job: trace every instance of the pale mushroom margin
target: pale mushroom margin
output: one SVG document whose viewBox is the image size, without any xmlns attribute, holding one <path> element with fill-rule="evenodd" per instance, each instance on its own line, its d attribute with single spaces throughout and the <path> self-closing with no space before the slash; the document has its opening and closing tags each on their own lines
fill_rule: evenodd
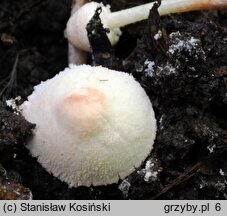
<svg viewBox="0 0 227 216">
<path fill-rule="evenodd" d="M 131 75 L 101 67 L 93 67 L 86 65 L 80 66 L 71 66 L 51 79 L 46 81 L 35 87 L 34 91 L 22 105 L 22 113 L 26 120 L 36 124 L 34 135 L 29 142 L 27 146 L 33 156 L 38 158 L 39 163 L 49 172 L 63 181 L 68 183 L 70 187 L 97 185 L 104 185 L 118 182 L 119 178 L 123 179 L 135 170 L 146 158 L 151 152 L 156 134 L 156 121 L 152 105 L 147 95 L 144 90 L 140 85 Z"/>
</svg>

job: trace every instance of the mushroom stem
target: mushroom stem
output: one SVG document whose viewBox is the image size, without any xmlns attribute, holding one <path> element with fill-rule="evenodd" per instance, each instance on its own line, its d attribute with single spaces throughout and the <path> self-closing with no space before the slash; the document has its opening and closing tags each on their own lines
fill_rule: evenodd
<svg viewBox="0 0 227 216">
<path fill-rule="evenodd" d="M 214 9 L 219 9 L 226 8 L 227 6 L 227 0 L 164 0 L 158 10 L 161 16 L 173 13 L 177 13 L 193 11 L 199 10 Z M 119 28 L 133 23 L 147 19 L 149 15 L 150 10 L 153 6 L 155 2 L 151 2 L 153 3 L 149 3 L 131 8 L 115 12 L 113 12 L 106 17 L 106 25 L 110 28 Z"/>
<path fill-rule="evenodd" d="M 79 10 L 72 15 L 67 24 L 67 32 L 68 40 L 76 47 L 82 50 L 88 51 L 90 50 L 90 46 L 87 35 L 86 27 L 88 23 L 91 19 L 95 12 L 98 7 L 102 7 L 102 12 L 100 16 L 104 27 L 109 29 L 108 37 L 112 45 L 115 45 L 118 41 L 121 34 L 120 27 L 140 21 L 148 18 L 150 10 L 155 3 L 155 2 L 150 3 L 116 12 L 111 12 L 109 6 L 106 7 L 101 4 L 94 2 L 90 2 L 81 7 Z M 190 11 L 210 9 L 222 9 L 227 8 L 227 0 L 163 0 L 159 8 L 158 8 L 160 15 L 165 15 L 173 13 L 189 12 Z"/>
<path fill-rule="evenodd" d="M 68 63 L 70 64 L 74 64 L 79 65 L 86 64 L 87 62 L 87 52 L 84 51 L 78 48 L 77 48 L 69 42 L 68 45 Z M 71 16 L 86 3 L 89 1 L 87 0 L 73 0 L 72 3 Z"/>
<path fill-rule="evenodd" d="M 75 13 L 79 8 L 80 10 L 80 6 L 81 7 L 89 1 L 90 0 L 73 0 L 72 3 L 72 7 L 71 14 Z"/>
</svg>

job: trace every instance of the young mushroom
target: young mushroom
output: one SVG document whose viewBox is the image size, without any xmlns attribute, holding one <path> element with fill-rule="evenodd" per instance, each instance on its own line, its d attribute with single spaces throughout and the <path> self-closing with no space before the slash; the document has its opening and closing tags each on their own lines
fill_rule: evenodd
<svg viewBox="0 0 227 216">
<path fill-rule="evenodd" d="M 155 2 L 153 2 L 131 8 L 115 12 L 111 12 L 109 6 L 105 6 L 101 4 L 94 2 L 90 2 L 81 7 L 77 12 L 72 15 L 67 24 L 67 36 L 69 41 L 76 47 L 82 50 L 89 51 L 90 47 L 87 35 L 86 26 L 93 16 L 97 8 L 100 7 L 102 8 L 102 12 L 100 15 L 104 27 L 109 29 L 108 37 L 112 45 L 117 43 L 121 34 L 120 28 L 133 23 L 147 19 L 149 15 L 150 10 Z M 161 15 L 165 15 L 173 13 L 178 13 L 192 11 L 210 9 L 222 9 L 227 8 L 227 0 L 163 0 L 158 10 Z"/>
<path fill-rule="evenodd" d="M 22 104 L 22 113 L 26 120 L 36 124 L 34 135 L 27 146 L 31 153 L 45 169 L 56 177 L 65 182 L 71 187 L 97 185 L 104 185 L 118 182 L 119 178 L 123 179 L 140 166 L 152 149 L 156 133 L 156 122 L 154 112 L 150 101 L 144 90 L 136 80 L 129 74 L 112 70 L 102 67 L 93 67 L 86 65 L 79 66 L 71 66 L 51 79 L 43 82 L 34 88 L 34 92 L 29 96 L 27 101 Z"/>
</svg>

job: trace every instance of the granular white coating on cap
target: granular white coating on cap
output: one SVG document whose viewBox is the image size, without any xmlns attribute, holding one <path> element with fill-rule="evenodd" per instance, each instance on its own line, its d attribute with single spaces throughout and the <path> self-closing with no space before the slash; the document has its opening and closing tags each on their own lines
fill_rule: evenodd
<svg viewBox="0 0 227 216">
<path fill-rule="evenodd" d="M 27 146 L 33 156 L 38 158 L 39 163 L 49 172 L 63 181 L 68 183 L 70 187 L 97 185 L 104 185 L 118 182 L 119 178 L 123 179 L 135 170 L 135 168 L 140 166 L 152 149 L 156 133 L 156 122 L 151 102 L 143 89 L 140 85 L 131 75 L 101 67 L 93 67 L 86 65 L 79 66 L 71 66 L 51 79 L 43 82 L 34 88 L 34 92 L 29 96 L 27 101 L 22 104 L 22 114 L 28 121 L 36 124 L 33 137 L 29 142 Z"/>
</svg>

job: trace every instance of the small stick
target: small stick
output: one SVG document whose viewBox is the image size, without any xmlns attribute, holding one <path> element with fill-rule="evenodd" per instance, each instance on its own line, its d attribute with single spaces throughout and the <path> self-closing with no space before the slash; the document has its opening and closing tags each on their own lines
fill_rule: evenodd
<svg viewBox="0 0 227 216">
<path fill-rule="evenodd" d="M 175 179 L 168 185 L 159 192 L 159 193 L 152 197 L 152 199 L 156 199 L 159 198 L 159 197 L 173 188 L 186 181 L 195 175 L 195 174 L 199 169 L 201 165 L 201 163 L 199 162 L 197 163 L 191 167 L 189 168 L 183 173 L 178 177 Z"/>
</svg>

